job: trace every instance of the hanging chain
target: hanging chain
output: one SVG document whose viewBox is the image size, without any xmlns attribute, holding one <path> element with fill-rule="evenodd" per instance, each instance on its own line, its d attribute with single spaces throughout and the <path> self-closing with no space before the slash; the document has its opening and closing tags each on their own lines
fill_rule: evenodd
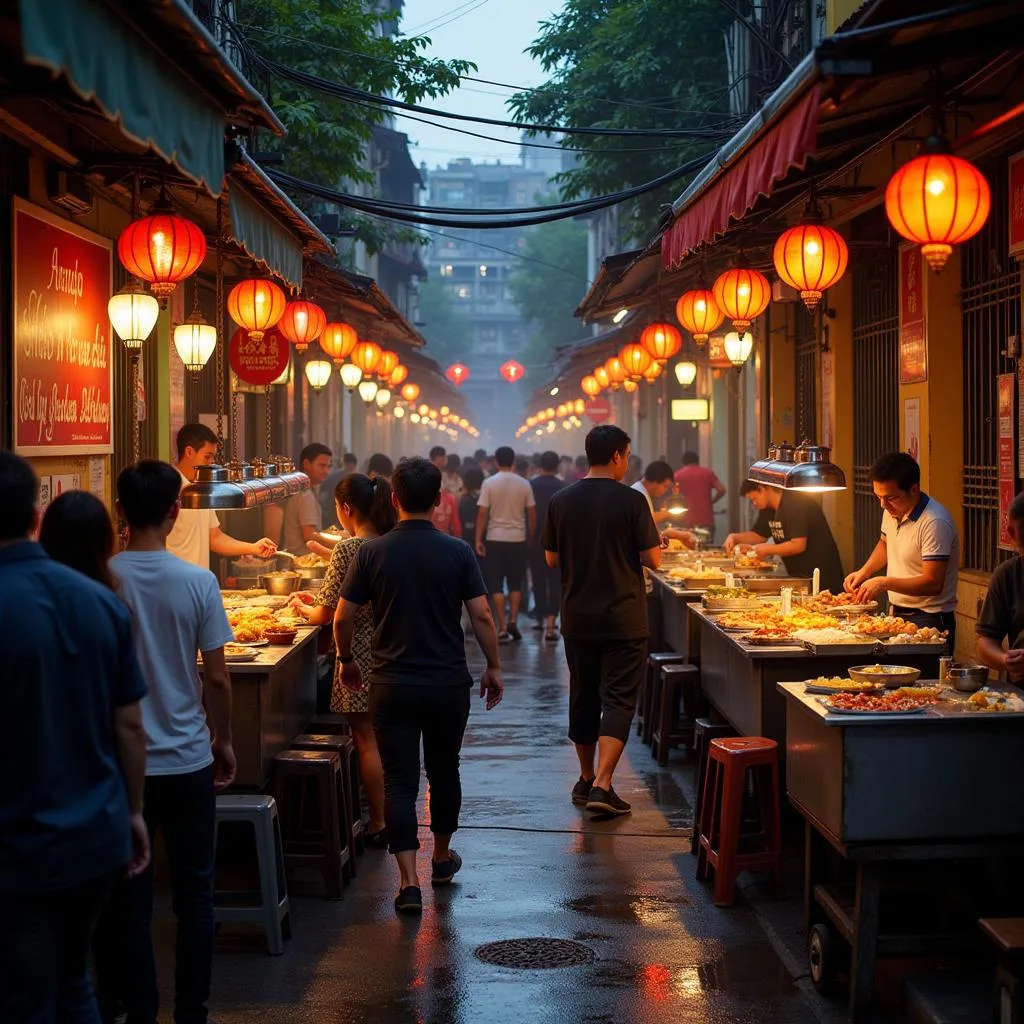
<svg viewBox="0 0 1024 1024">
<path fill-rule="evenodd" d="M 265 428 L 266 455 L 269 460 L 272 453 L 273 446 L 272 427 L 272 389 L 271 385 L 266 385 L 264 390 L 265 402 Z"/>
<path fill-rule="evenodd" d="M 216 293 L 215 297 L 216 311 L 214 320 L 217 331 L 215 368 L 217 397 L 217 415 L 218 461 L 223 462 L 224 452 L 223 424 L 225 408 L 224 352 L 223 253 L 222 249 L 223 229 L 223 201 L 219 197 L 217 201 L 216 246 Z M 232 453 L 237 454 L 237 440 L 233 431 L 232 438 Z"/>
<path fill-rule="evenodd" d="M 130 356 L 131 378 L 132 426 L 132 458 L 133 464 L 137 464 L 141 457 L 140 425 L 138 413 L 139 377 L 139 369 L 140 361 L 138 355 Z"/>
<path fill-rule="evenodd" d="M 231 396 L 232 419 L 231 428 L 232 456 L 232 461 L 239 461 L 238 440 L 240 433 L 240 420 L 242 400 L 243 396 L 235 390 Z"/>
</svg>

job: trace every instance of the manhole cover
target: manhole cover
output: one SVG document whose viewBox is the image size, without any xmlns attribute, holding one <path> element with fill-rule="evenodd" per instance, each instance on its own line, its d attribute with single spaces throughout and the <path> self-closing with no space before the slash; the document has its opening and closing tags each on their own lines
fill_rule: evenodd
<svg viewBox="0 0 1024 1024">
<path fill-rule="evenodd" d="M 592 962 L 595 958 L 594 952 L 587 946 L 571 940 L 544 938 L 526 938 L 520 939 L 504 940 L 486 944 L 476 949 L 475 954 L 480 960 L 492 965 L 522 969 L 544 969 L 570 967 Z"/>
</svg>

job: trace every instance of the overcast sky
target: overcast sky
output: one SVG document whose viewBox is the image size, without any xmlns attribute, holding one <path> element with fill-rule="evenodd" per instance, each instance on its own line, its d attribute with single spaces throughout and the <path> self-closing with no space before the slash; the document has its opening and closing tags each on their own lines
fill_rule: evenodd
<svg viewBox="0 0 1024 1024">
<path fill-rule="evenodd" d="M 518 86 L 536 86 L 545 79 L 541 70 L 524 51 L 536 39 L 539 23 L 561 7 L 559 0 L 406 0 L 401 28 L 406 35 L 428 35 L 432 41 L 429 56 L 446 59 L 461 58 L 473 61 L 479 68 L 472 76 Z M 459 156 L 469 156 L 476 161 L 501 159 L 510 163 L 519 160 L 519 146 L 502 144 L 399 118 L 395 128 L 409 134 L 413 159 L 417 164 L 424 160 L 431 169 Z M 475 82 L 464 82 L 461 88 L 437 101 L 423 100 L 426 105 L 472 115 L 512 120 L 504 103 L 513 91 Z M 468 123 L 446 122 L 477 133 L 519 142 L 517 130 Z"/>
</svg>

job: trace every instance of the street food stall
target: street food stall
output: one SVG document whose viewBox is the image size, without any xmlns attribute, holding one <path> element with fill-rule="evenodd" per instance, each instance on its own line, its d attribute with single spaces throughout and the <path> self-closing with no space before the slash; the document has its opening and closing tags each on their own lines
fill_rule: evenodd
<svg viewBox="0 0 1024 1024">
<path fill-rule="evenodd" d="M 824 988 L 834 975 L 844 942 L 851 950 L 849 1007 L 856 1020 L 864 1016 L 870 1004 L 877 956 L 941 951 L 964 935 L 925 933 L 920 916 L 892 921 L 883 902 L 887 880 L 915 863 L 993 858 L 1024 855 L 1024 745 L 1019 741 L 1024 699 L 1014 687 L 987 685 L 969 694 L 946 683 L 923 683 L 891 689 L 884 685 L 829 695 L 797 681 L 777 685 L 785 706 L 786 776 L 789 801 L 806 820 L 806 843 L 804 890 L 806 932 L 812 981 Z M 974 915 L 968 915 L 968 931 L 973 931 Z M 835 870 L 837 858 L 847 877 Z M 978 687 L 988 674 L 981 670 Z"/>
</svg>

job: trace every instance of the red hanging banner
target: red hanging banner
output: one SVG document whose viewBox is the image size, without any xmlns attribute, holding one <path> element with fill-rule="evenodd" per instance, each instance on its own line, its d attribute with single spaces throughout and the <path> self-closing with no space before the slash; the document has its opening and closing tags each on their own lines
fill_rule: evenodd
<svg viewBox="0 0 1024 1024">
<path fill-rule="evenodd" d="M 112 422 L 112 335 L 107 310 L 112 287 L 112 242 L 15 197 L 13 208 L 13 339 L 12 396 L 15 451 L 25 456 L 110 454 L 113 449 Z"/>
<path fill-rule="evenodd" d="M 1016 374 L 1010 373 L 997 375 L 998 418 L 997 433 L 998 442 L 997 457 L 999 508 L 999 537 L 998 546 L 1002 549 L 1014 550 L 1015 545 L 1009 530 L 1009 509 L 1016 492 L 1016 452 L 1014 435 L 1015 421 L 1015 410 Z"/>
<path fill-rule="evenodd" d="M 904 385 L 926 381 L 928 377 L 924 285 L 924 264 L 920 245 L 906 244 L 900 247 L 899 258 L 899 312 L 900 316 L 899 335 L 900 374 L 899 383 Z"/>
</svg>

